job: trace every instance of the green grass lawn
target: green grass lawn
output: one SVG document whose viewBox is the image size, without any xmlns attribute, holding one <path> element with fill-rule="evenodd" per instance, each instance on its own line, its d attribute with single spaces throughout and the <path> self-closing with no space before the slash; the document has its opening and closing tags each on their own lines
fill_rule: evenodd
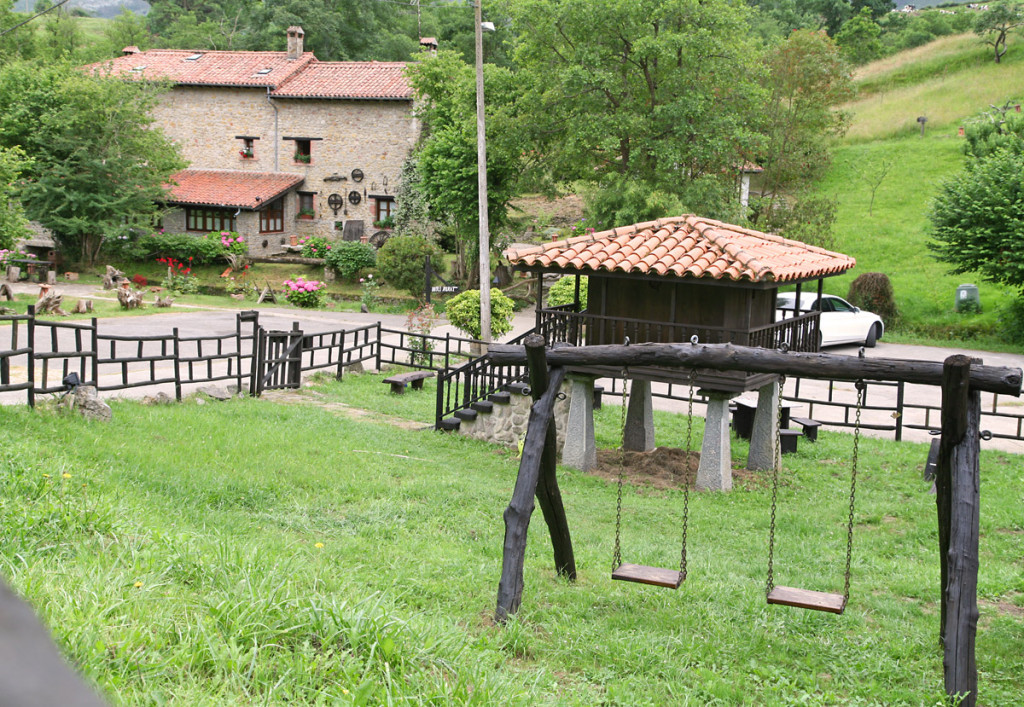
<svg viewBox="0 0 1024 707">
<path fill-rule="evenodd" d="M 690 502 L 689 578 L 677 592 L 609 581 L 615 514 L 615 484 L 563 468 L 559 474 L 581 575 L 575 585 L 556 578 L 542 517 L 536 512 L 527 551 L 524 602 L 516 620 L 504 628 L 492 624 L 504 529 L 501 518 L 515 479 L 518 459 L 506 450 L 457 436 L 384 424 L 372 415 L 353 418 L 337 402 L 426 423 L 433 415 L 433 389 L 391 397 L 377 375 L 362 375 L 319 386 L 310 397 L 334 408 L 254 400 L 152 407 L 116 402 L 112 424 L 92 424 L 42 409 L 0 408 L 4 452 L 0 457 L 0 560 L 5 578 L 34 604 L 85 674 L 116 704 L 629 704 L 941 704 L 941 650 L 938 644 L 938 570 L 934 499 L 920 479 L 926 447 L 863 439 L 851 605 L 842 617 L 764 605 L 769 486 L 755 477 L 729 494 L 692 494 Z M 984 704 L 1014 704 L 1024 689 L 1024 578 L 1020 563 L 1021 458 L 985 450 L 982 456 L 983 497 L 978 654 L 980 694 Z M 779 504 L 778 582 L 832 591 L 841 588 L 851 436 L 823 431 L 820 441 L 787 458 Z M 627 560 L 669 567 L 678 562 L 682 492 L 626 486 L 623 532 Z M 598 445 L 614 445 L 620 411 L 609 405 L 597 414 Z M 678 446 L 686 421 L 658 413 L 659 442 Z M 735 442 L 734 456 L 742 459 L 746 443 Z"/>
</svg>

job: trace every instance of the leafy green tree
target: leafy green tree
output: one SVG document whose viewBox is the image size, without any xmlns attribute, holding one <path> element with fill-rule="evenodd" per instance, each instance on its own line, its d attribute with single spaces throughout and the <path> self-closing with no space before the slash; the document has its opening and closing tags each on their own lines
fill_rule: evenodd
<svg viewBox="0 0 1024 707">
<path fill-rule="evenodd" d="M 417 154 L 418 188 L 427 204 L 432 219 L 451 228 L 458 236 L 459 268 L 454 276 L 472 284 L 477 271 L 468 265 L 476 260 L 479 228 L 475 93 L 475 70 L 452 51 L 441 51 L 434 55 L 424 55 L 408 70 L 410 80 L 420 101 L 419 113 L 428 130 Z M 517 194 L 523 151 L 515 121 L 518 109 L 516 79 L 507 69 L 486 64 L 484 71 L 487 143 L 487 189 L 490 230 L 495 233 L 506 223 L 509 203 Z"/>
<path fill-rule="evenodd" d="M 85 46 L 85 38 L 80 26 L 80 19 L 69 12 L 64 6 L 46 15 L 38 40 L 39 45 L 38 54 L 52 60 L 68 60 L 75 61 L 82 58 L 81 53 Z"/>
<path fill-rule="evenodd" d="M 881 29 L 872 16 L 870 8 L 862 7 L 859 13 L 846 22 L 835 36 L 836 43 L 842 48 L 844 54 L 852 64 L 858 65 L 867 63 L 882 56 L 883 48 L 880 39 Z"/>
<path fill-rule="evenodd" d="M 29 58 L 35 54 L 35 43 L 33 34 L 30 26 L 23 26 L 16 29 L 13 27 L 29 17 L 13 11 L 13 0 L 0 0 L 0 32 L 4 32 L 0 37 L 0 63 L 19 58 Z"/>
<path fill-rule="evenodd" d="M 722 195 L 732 193 L 732 175 L 745 158 L 743 153 L 760 142 L 756 128 L 764 96 L 758 81 L 761 70 L 758 45 L 748 30 L 749 11 L 744 5 L 721 0 L 509 0 L 516 37 L 517 80 L 523 87 L 521 132 L 530 139 L 534 154 L 543 156 L 539 163 L 556 185 L 578 180 L 595 188 L 598 196 L 633 185 L 634 194 L 663 193 L 656 201 L 711 215 L 725 216 Z M 644 211 L 645 203 L 632 199 L 620 211 L 590 212 L 592 219 L 624 222 L 626 212 Z"/>
<path fill-rule="evenodd" d="M 127 235 L 135 228 L 150 227 L 160 209 L 169 175 L 184 166 L 176 148 L 154 124 L 149 113 L 163 87 L 147 83 L 122 81 L 91 76 L 69 65 L 19 62 L 0 67 L 0 103 L 6 108 L 0 115 L 0 147 L 21 147 L 33 160 L 19 193 L 28 216 L 51 229 L 67 257 L 93 263 L 105 239 Z"/>
<path fill-rule="evenodd" d="M 974 26 L 974 32 L 983 39 L 983 43 L 993 47 L 995 63 L 1000 63 L 1002 57 L 1006 51 L 1006 46 L 1009 34 L 1017 30 L 1024 22 L 1024 12 L 1019 4 L 1007 2 L 1001 2 L 989 6 L 988 10 L 979 13 Z"/>
<path fill-rule="evenodd" d="M 128 46 L 136 46 L 143 50 L 148 49 L 152 43 L 152 37 L 147 28 L 145 17 L 126 10 L 107 21 L 104 27 L 104 33 L 107 45 L 111 56 L 115 56 L 120 53 L 122 49 Z"/>
<path fill-rule="evenodd" d="M 27 223 L 21 205 L 16 196 L 16 184 L 25 170 L 31 165 L 20 148 L 0 148 L 0 249 L 12 249 L 16 241 L 28 235 Z"/>
<path fill-rule="evenodd" d="M 951 265 L 953 273 L 979 272 L 987 280 L 1012 286 L 1024 293 L 1024 155 L 1003 148 L 981 159 L 970 162 L 964 171 L 942 185 L 930 213 L 933 237 L 929 245 L 940 260 Z"/>
<path fill-rule="evenodd" d="M 766 140 L 757 163 L 764 168 L 762 194 L 755 221 L 769 230 L 786 230 L 791 223 L 784 215 L 796 215 L 791 207 L 777 209 L 780 194 L 808 185 L 823 175 L 831 161 L 831 141 L 844 133 L 849 121 L 848 116 L 832 107 L 853 96 L 852 78 L 835 42 L 822 31 L 799 30 L 791 33 L 787 40 L 774 47 L 767 56 L 766 88 L 769 92 L 769 100 L 764 111 Z"/>
<path fill-rule="evenodd" d="M 964 151 L 969 158 L 980 159 L 988 156 L 1000 149 L 1005 149 L 1018 153 L 1024 153 L 1024 115 L 1016 113 L 1013 109 L 1016 103 L 1009 101 L 1000 106 L 991 106 L 991 110 L 986 111 L 966 125 Z"/>
</svg>

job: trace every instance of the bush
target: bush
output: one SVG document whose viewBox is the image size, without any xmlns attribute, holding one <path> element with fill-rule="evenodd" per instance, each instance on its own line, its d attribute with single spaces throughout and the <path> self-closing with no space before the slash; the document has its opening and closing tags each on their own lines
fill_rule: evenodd
<svg viewBox="0 0 1024 707">
<path fill-rule="evenodd" d="M 302 246 L 301 256 L 309 258 L 326 258 L 332 249 L 332 245 L 328 239 L 316 236 L 308 236 L 298 240 L 298 244 Z"/>
<path fill-rule="evenodd" d="M 130 279 L 136 286 L 140 288 L 148 286 L 148 279 L 144 276 L 140 274 L 136 274 Z"/>
<path fill-rule="evenodd" d="M 426 257 L 430 257 L 433 270 L 439 274 L 443 274 L 445 265 L 442 252 L 439 247 L 425 237 L 419 236 L 398 236 L 388 240 L 377 254 L 377 273 L 385 281 L 394 288 L 406 291 L 419 301 L 424 295 L 424 264 Z"/>
<path fill-rule="evenodd" d="M 323 304 L 325 283 L 313 280 L 306 280 L 301 277 L 283 281 L 285 292 L 285 297 L 290 304 L 306 308 L 318 308 Z"/>
<path fill-rule="evenodd" d="M 566 276 L 561 278 L 551 286 L 548 293 L 547 306 L 552 307 L 573 304 L 575 300 L 575 276 Z M 588 280 L 586 276 L 580 277 L 580 311 L 586 310 L 587 306 L 587 286 Z"/>
<path fill-rule="evenodd" d="M 190 261 L 194 265 L 214 263 L 229 252 L 247 252 L 247 247 L 243 238 L 234 232 L 221 232 L 217 231 L 201 236 L 184 233 L 164 233 L 156 232 L 111 242 L 106 251 L 115 258 L 136 262 L 141 262 L 161 258 L 171 258 L 181 261 Z"/>
<path fill-rule="evenodd" d="M 861 275 L 851 282 L 848 292 L 847 299 L 854 305 L 862 309 L 875 313 L 881 317 L 887 328 L 892 326 L 898 320 L 898 310 L 895 303 L 892 285 L 886 274 L 869 272 Z"/>
<path fill-rule="evenodd" d="M 374 267 L 377 259 L 375 249 L 371 244 L 354 241 L 345 241 L 334 245 L 325 258 L 325 265 L 331 268 L 345 279 L 354 279 L 361 270 Z"/>
<path fill-rule="evenodd" d="M 999 328 L 1003 339 L 1015 344 L 1024 344 L 1024 295 L 1011 300 L 1003 307 L 998 316 Z"/>
<path fill-rule="evenodd" d="M 476 339 L 480 339 L 480 290 L 467 290 L 457 295 L 448 301 L 446 307 L 446 314 L 449 321 L 452 325 Z M 500 290 L 491 288 L 491 332 L 493 337 L 497 338 L 511 331 L 514 308 L 514 302 Z"/>
</svg>

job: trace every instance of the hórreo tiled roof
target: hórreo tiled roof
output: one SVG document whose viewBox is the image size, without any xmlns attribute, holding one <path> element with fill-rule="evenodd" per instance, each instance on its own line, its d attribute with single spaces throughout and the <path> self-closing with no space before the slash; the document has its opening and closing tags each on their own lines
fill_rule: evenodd
<svg viewBox="0 0 1024 707">
<path fill-rule="evenodd" d="M 254 211 L 300 184 L 304 179 L 304 175 L 291 173 L 206 169 L 186 169 L 172 175 L 168 191 L 168 202 L 177 204 L 240 208 Z"/>
<path fill-rule="evenodd" d="M 271 93 L 276 98 L 303 98 L 411 100 L 413 91 L 404 74 L 406 66 L 404 62 L 313 62 Z"/>
<path fill-rule="evenodd" d="M 855 258 L 797 241 L 692 215 L 687 215 L 627 226 L 542 245 L 508 249 L 505 254 L 513 265 L 573 272 L 602 271 L 754 282 L 786 282 L 839 274 L 856 266 Z"/>
</svg>

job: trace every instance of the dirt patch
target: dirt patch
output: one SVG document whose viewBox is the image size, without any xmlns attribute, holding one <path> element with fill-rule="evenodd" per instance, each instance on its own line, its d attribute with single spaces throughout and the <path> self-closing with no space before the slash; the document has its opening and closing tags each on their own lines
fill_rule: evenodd
<svg viewBox="0 0 1024 707">
<path fill-rule="evenodd" d="M 659 489 L 680 488 L 686 483 L 690 488 L 694 488 L 701 453 L 694 451 L 688 452 L 678 448 L 658 447 L 650 452 L 626 452 L 624 462 L 624 481 L 629 484 L 648 486 Z M 598 450 L 598 466 L 589 473 L 605 479 L 617 482 L 622 464 L 620 452 L 616 450 Z M 771 479 L 769 474 L 734 467 L 732 473 L 734 485 L 746 486 L 759 486 Z"/>
<path fill-rule="evenodd" d="M 528 195 L 512 201 L 512 217 L 515 221 L 528 228 L 533 226 L 540 230 L 548 226 L 559 228 L 571 225 L 579 221 L 583 216 L 583 201 L 578 195 L 569 195 L 553 199 L 549 199 L 540 195 Z"/>
<path fill-rule="evenodd" d="M 338 402 L 326 402 L 316 399 L 324 396 L 307 389 L 298 390 L 281 390 L 267 391 L 262 394 L 261 398 L 275 403 L 282 404 L 317 406 L 334 414 L 343 416 L 353 419 L 362 419 L 373 422 L 381 422 L 404 429 L 413 430 L 427 429 L 432 427 L 423 423 L 395 416 L 354 407 Z"/>
<path fill-rule="evenodd" d="M 1007 600 L 993 601 L 982 599 L 978 600 L 979 607 L 994 609 L 997 613 L 1010 616 L 1019 619 L 1024 617 L 1024 607 L 1013 603 L 1013 597 Z"/>
</svg>

